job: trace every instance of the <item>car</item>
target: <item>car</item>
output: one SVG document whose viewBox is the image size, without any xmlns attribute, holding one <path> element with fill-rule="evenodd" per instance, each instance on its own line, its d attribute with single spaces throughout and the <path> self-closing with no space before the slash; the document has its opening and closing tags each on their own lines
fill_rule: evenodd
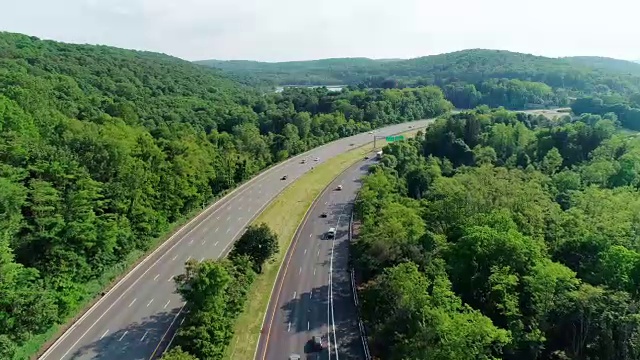
<svg viewBox="0 0 640 360">
<path fill-rule="evenodd" d="M 354 143 L 350 143 L 349 146 L 354 146 L 355 144 Z"/>
<path fill-rule="evenodd" d="M 337 191 L 341 191 L 343 187 L 342 185 L 338 185 L 336 189 Z"/>
<path fill-rule="evenodd" d="M 292 354 L 289 356 L 289 360 L 299 360 L 301 359 L 300 355 L 296 354 Z"/>
<path fill-rule="evenodd" d="M 315 161 L 319 161 L 319 157 L 317 157 L 316 156 Z"/>
<path fill-rule="evenodd" d="M 324 350 L 323 349 L 323 344 L 321 336 L 313 336 L 311 340 L 312 344 L 313 350 L 318 351 Z"/>
<path fill-rule="evenodd" d="M 287 180 L 288 176 L 286 175 L 285 175 L 281 177 L 281 180 Z"/>
<path fill-rule="evenodd" d="M 328 216 L 326 212 L 322 212 L 324 213 L 321 213 L 320 217 L 322 218 L 326 218 Z"/>
<path fill-rule="evenodd" d="M 369 131 L 368 134 L 373 134 L 373 131 Z"/>
<path fill-rule="evenodd" d="M 301 162 L 301 164 L 305 164 L 306 163 L 306 159 L 302 159 Z"/>
<path fill-rule="evenodd" d="M 336 233 L 336 229 L 334 228 L 330 228 L 327 233 L 327 238 L 334 238 Z"/>
<path fill-rule="evenodd" d="M 364 159 L 364 160 L 368 160 L 369 158 L 369 156 L 365 156 Z"/>
</svg>

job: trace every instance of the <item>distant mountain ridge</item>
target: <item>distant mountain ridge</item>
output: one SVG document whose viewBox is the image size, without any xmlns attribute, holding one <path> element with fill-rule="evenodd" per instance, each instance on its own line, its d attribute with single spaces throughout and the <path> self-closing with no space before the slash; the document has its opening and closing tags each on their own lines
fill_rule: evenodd
<svg viewBox="0 0 640 360">
<path fill-rule="evenodd" d="M 251 84 L 293 85 L 329 85 L 370 83 L 381 78 L 391 78 L 408 84 L 419 85 L 435 84 L 440 86 L 454 82 L 479 83 L 486 80 L 500 78 L 539 82 L 544 83 L 554 88 L 566 88 L 588 93 L 598 86 L 606 86 L 618 92 L 631 93 L 640 91 L 640 64 L 629 61 L 600 57 L 583 56 L 579 57 L 552 58 L 502 50 L 470 49 L 448 53 L 408 59 L 375 60 L 366 58 L 336 58 L 305 61 L 278 62 L 272 63 L 253 61 L 229 61 L 207 60 L 196 62 L 200 64 L 213 67 L 235 75 L 242 76 Z"/>
</svg>

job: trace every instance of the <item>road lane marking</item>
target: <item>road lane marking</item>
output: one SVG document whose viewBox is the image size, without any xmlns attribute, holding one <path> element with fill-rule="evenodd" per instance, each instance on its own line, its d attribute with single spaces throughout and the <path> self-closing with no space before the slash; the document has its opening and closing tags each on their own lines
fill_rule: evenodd
<svg viewBox="0 0 640 360">
<path fill-rule="evenodd" d="M 172 259 L 173 262 L 177 257 L 179 255 L 175 255 Z"/>
<path fill-rule="evenodd" d="M 217 246 L 219 242 L 220 241 L 216 241 L 214 245 L 215 246 Z"/>
<path fill-rule="evenodd" d="M 228 216 L 226 220 L 227 221 L 231 220 L 230 219 L 230 216 Z"/>
<path fill-rule="evenodd" d="M 310 329 L 310 323 L 308 320 L 307 327 L 308 332 Z"/>
<path fill-rule="evenodd" d="M 128 307 L 130 307 L 134 304 L 137 299 L 138 298 L 134 298 L 132 302 L 130 303 Z"/>
<path fill-rule="evenodd" d="M 109 331 L 108 328 L 100 338 L 100 340 L 106 336 L 106 335 Z"/>
<path fill-rule="evenodd" d="M 318 249 L 317 254 L 318 258 L 320 254 L 320 249 Z"/>
<path fill-rule="evenodd" d="M 206 242 L 206 240 L 203 240 L 202 243 L 203 246 Z"/>
<path fill-rule="evenodd" d="M 199 261 L 201 263 L 204 259 L 206 257 L 202 257 Z"/>
<path fill-rule="evenodd" d="M 305 255 L 307 253 L 307 249 L 305 249 L 304 252 Z"/>
<path fill-rule="evenodd" d="M 192 258 L 191 254 L 187 259 L 186 261 L 188 261 Z"/>
<path fill-rule="evenodd" d="M 191 245 L 193 244 L 194 240 L 195 239 L 191 239 L 188 244 Z"/>
<path fill-rule="evenodd" d="M 239 217 L 237 221 L 239 222 L 240 221 L 244 218 L 240 217 Z"/>
<path fill-rule="evenodd" d="M 231 230 L 229 227 L 226 232 L 227 233 L 229 233 Z"/>
<path fill-rule="evenodd" d="M 316 268 L 314 267 L 313 275 L 315 276 L 316 274 Z"/>
<path fill-rule="evenodd" d="M 290 332 L 291 325 L 291 321 L 290 323 L 289 321 L 288 326 L 287 332 Z"/>
<path fill-rule="evenodd" d="M 140 342 L 144 341 L 145 338 L 149 331 L 147 330 L 144 334 L 140 341 Z"/>
<path fill-rule="evenodd" d="M 173 275 L 168 278 L 168 282 L 169 282 L 173 281 L 174 277 Z"/>
<path fill-rule="evenodd" d="M 128 332 L 129 331 L 125 331 L 122 336 L 117 340 L 120 341 L 121 341 Z"/>
<path fill-rule="evenodd" d="M 147 305 L 148 308 L 150 305 L 154 300 L 155 299 L 151 299 Z"/>
<path fill-rule="evenodd" d="M 310 239 L 312 236 L 312 234 L 309 234 Z"/>
<path fill-rule="evenodd" d="M 238 210 L 242 210 L 242 206 L 240 206 L 239 205 Z"/>
<path fill-rule="evenodd" d="M 215 232 L 218 232 L 219 231 L 219 227 L 215 229 Z"/>
<path fill-rule="evenodd" d="M 154 278 L 153 280 L 156 281 L 159 276 L 159 274 L 157 274 Z"/>
<path fill-rule="evenodd" d="M 299 274 L 301 274 L 301 272 L 302 268 L 300 266 L 299 270 Z"/>
<path fill-rule="evenodd" d="M 297 298 L 296 297 L 297 293 L 295 290 L 293 294 L 293 299 Z"/>
<path fill-rule="evenodd" d="M 219 220 L 221 216 L 217 216 L 216 220 Z"/>
<path fill-rule="evenodd" d="M 170 301 L 169 299 L 165 305 L 164 305 L 163 309 L 166 309 L 170 302 Z"/>
</svg>

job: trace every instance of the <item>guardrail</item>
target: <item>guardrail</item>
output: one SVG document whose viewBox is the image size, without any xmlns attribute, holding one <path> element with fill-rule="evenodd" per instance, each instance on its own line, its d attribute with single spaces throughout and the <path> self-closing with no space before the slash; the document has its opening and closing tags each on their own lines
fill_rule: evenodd
<svg viewBox="0 0 640 360">
<path fill-rule="evenodd" d="M 356 307 L 357 313 L 359 332 L 360 330 L 360 336 L 366 360 L 370 360 L 372 359 L 369 348 L 368 339 L 364 325 L 360 313 L 359 303 L 357 289 L 355 279 L 355 270 L 352 263 L 350 267 L 351 284 L 353 293 L 353 300 Z M 353 237 L 353 220 L 354 216 L 355 204 L 357 200 L 357 195 L 355 199 L 350 219 L 349 228 L 349 244 L 351 244 Z"/>
</svg>

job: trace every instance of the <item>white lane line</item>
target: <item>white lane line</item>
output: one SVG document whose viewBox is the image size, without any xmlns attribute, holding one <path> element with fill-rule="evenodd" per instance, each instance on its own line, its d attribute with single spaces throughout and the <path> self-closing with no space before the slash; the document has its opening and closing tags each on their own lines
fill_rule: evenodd
<svg viewBox="0 0 640 360">
<path fill-rule="evenodd" d="M 206 240 L 203 240 L 202 243 L 203 246 L 206 242 Z"/>
<path fill-rule="evenodd" d="M 301 274 L 301 272 L 302 268 L 300 266 L 299 270 L 299 274 Z"/>
<path fill-rule="evenodd" d="M 206 257 L 202 257 L 199 261 L 201 263 L 205 258 Z"/>
<path fill-rule="evenodd" d="M 217 216 L 216 219 L 217 220 L 219 220 L 221 216 Z"/>
<path fill-rule="evenodd" d="M 151 299 L 147 305 L 148 308 L 150 305 L 154 300 L 155 299 Z"/>
<path fill-rule="evenodd" d="M 291 321 L 290 323 L 289 321 L 288 326 L 287 332 L 290 332 L 291 325 Z"/>
<path fill-rule="evenodd" d="M 312 234 L 310 234 L 309 236 L 311 239 L 312 235 Z"/>
<path fill-rule="evenodd" d="M 244 218 L 241 217 L 239 217 L 237 221 L 239 222 Z"/>
<path fill-rule="evenodd" d="M 219 227 L 215 229 L 215 232 L 218 232 L 219 231 Z"/>
<path fill-rule="evenodd" d="M 226 232 L 227 233 L 229 233 L 231 230 L 229 227 Z"/>
<path fill-rule="evenodd" d="M 296 297 L 297 293 L 295 290 L 293 294 L 293 299 L 297 298 Z"/>
<path fill-rule="evenodd" d="M 144 340 L 147 335 L 149 331 L 147 330 L 144 334 L 140 341 L 140 342 L 144 341 Z"/>
<path fill-rule="evenodd" d="M 214 245 L 215 246 L 217 246 L 219 242 L 220 241 L 216 241 Z"/>
<path fill-rule="evenodd" d="M 153 281 L 156 281 L 159 276 L 159 274 L 158 274 L 154 277 Z"/>
<path fill-rule="evenodd" d="M 318 258 L 320 254 L 320 251 L 318 248 L 317 254 Z"/>
<path fill-rule="evenodd" d="M 134 298 L 132 302 L 130 303 L 128 307 L 130 307 L 136 302 L 137 298 Z"/>
<path fill-rule="evenodd" d="M 175 276 L 171 276 L 168 278 L 168 282 L 169 282 L 173 281 L 174 277 Z"/>
<path fill-rule="evenodd" d="M 230 216 L 228 216 L 226 220 L 227 221 L 231 220 L 230 219 Z"/>
<path fill-rule="evenodd" d="M 242 210 L 242 206 L 240 206 L 239 205 L 238 210 Z"/>
<path fill-rule="evenodd" d="M 192 258 L 191 254 L 187 259 L 186 261 L 188 261 Z"/>
<path fill-rule="evenodd" d="M 309 332 L 310 328 L 310 323 L 308 320 L 307 326 L 308 324 L 307 329 Z"/>
<path fill-rule="evenodd" d="M 169 299 L 165 305 L 164 305 L 163 309 L 166 309 L 170 302 L 170 301 Z"/>
<path fill-rule="evenodd" d="M 307 253 L 307 249 L 305 249 L 304 252 L 305 255 Z"/>
<path fill-rule="evenodd" d="M 122 336 L 117 340 L 120 341 L 121 341 L 128 332 L 129 331 L 125 331 Z"/>
<path fill-rule="evenodd" d="M 188 244 L 191 245 L 193 244 L 194 240 L 195 239 L 191 239 Z"/>
<path fill-rule="evenodd" d="M 105 338 L 103 337 L 107 335 L 106 334 L 110 331 L 107 329 L 104 334 L 100 337 L 100 339 Z"/>
<path fill-rule="evenodd" d="M 175 255 L 172 259 L 173 262 L 177 257 L 179 255 Z"/>
<path fill-rule="evenodd" d="M 316 268 L 314 267 L 313 275 L 315 276 L 316 274 Z"/>
</svg>

